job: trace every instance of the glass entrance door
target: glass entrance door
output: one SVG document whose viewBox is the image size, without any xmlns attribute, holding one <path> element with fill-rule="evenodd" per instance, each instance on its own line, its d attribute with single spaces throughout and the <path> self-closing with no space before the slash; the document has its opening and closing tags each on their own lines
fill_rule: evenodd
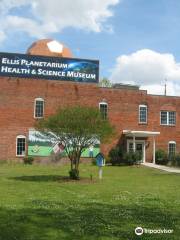
<svg viewBox="0 0 180 240">
<path fill-rule="evenodd" d="M 141 143 L 136 143 L 136 152 L 138 152 L 141 158 L 140 161 L 143 162 L 143 144 Z"/>
</svg>

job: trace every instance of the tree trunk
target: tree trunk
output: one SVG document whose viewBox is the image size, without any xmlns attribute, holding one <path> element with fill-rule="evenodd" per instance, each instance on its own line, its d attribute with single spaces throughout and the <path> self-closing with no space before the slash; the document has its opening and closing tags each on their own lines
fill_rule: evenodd
<svg viewBox="0 0 180 240">
<path fill-rule="evenodd" d="M 75 158 L 73 160 L 72 158 L 71 165 L 71 169 L 69 173 L 70 174 L 70 178 L 75 180 L 79 180 L 79 159 Z"/>
<path fill-rule="evenodd" d="M 81 156 L 80 151 L 75 152 L 77 151 L 75 151 L 71 156 L 69 156 L 71 163 L 71 170 L 69 172 L 70 178 L 75 180 L 79 180 L 79 168 L 80 156 L 80 154 Z"/>
<path fill-rule="evenodd" d="M 74 160 L 70 159 L 71 163 L 71 170 L 73 170 L 73 161 Z"/>
</svg>

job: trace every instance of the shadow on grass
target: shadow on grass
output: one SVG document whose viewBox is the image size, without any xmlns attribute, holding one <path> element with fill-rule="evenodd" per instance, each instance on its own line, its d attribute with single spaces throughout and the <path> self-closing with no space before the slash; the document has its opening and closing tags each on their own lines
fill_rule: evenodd
<svg viewBox="0 0 180 240">
<path fill-rule="evenodd" d="M 179 234 L 178 235 L 179 228 L 177 230 L 179 218 L 175 213 L 170 213 L 165 210 L 163 211 L 157 208 L 139 207 L 132 205 L 128 206 L 122 205 L 101 204 L 97 203 L 81 204 L 77 205 L 72 201 L 71 205 L 60 202 L 35 200 L 37 201 L 30 202 L 32 207 L 20 209 L 10 209 L 0 208 L 0 240 L 11 240 L 15 239 L 22 240 L 55 240 L 59 239 L 64 240 L 93 240 L 112 239 L 116 240 L 123 239 L 129 239 L 133 240 L 140 239 L 146 240 L 151 239 L 155 239 L 178 240 Z M 154 229 L 161 228 L 174 229 L 174 234 L 145 234 L 140 237 L 134 234 L 134 229 L 138 226 Z"/>
<path fill-rule="evenodd" d="M 69 179 L 71 178 L 67 176 L 53 175 L 35 175 L 31 176 L 23 176 L 8 178 L 12 180 L 23 181 L 44 182 L 58 182 L 62 183 L 66 182 L 75 183 L 95 183 L 96 181 L 94 178 L 93 180 L 91 179 L 86 177 L 80 177 L 80 180 L 75 180 Z"/>
<path fill-rule="evenodd" d="M 47 182 L 52 181 L 52 182 L 56 181 L 60 182 L 59 181 L 65 182 L 63 181 L 70 181 L 70 178 L 68 176 L 52 175 L 34 175 L 30 176 L 22 176 L 10 178 L 11 179 L 21 181 L 28 181 Z"/>
</svg>

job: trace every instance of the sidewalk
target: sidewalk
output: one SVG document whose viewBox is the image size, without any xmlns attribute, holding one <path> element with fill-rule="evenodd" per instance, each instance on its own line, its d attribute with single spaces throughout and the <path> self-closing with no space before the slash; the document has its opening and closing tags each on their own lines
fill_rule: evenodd
<svg viewBox="0 0 180 240">
<path fill-rule="evenodd" d="M 147 163 L 142 163 L 142 165 L 149 167 L 154 168 L 165 171 L 173 173 L 180 173 L 180 169 L 172 167 L 165 166 L 161 165 L 153 164 L 154 163 L 149 163 L 145 162 Z"/>
</svg>

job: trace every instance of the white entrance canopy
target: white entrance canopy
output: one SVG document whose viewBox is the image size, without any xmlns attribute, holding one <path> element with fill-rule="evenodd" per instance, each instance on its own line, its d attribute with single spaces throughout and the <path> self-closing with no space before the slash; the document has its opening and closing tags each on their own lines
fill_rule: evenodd
<svg viewBox="0 0 180 240">
<path fill-rule="evenodd" d="M 156 149 L 155 136 L 159 135 L 160 133 L 161 132 L 145 131 L 127 130 L 123 130 L 123 134 L 128 137 L 133 137 L 133 149 L 134 153 L 136 149 L 135 148 L 135 140 L 136 142 L 135 138 L 138 137 L 153 137 L 153 162 L 155 165 L 155 153 Z"/>
<path fill-rule="evenodd" d="M 132 136 L 139 137 L 146 137 L 155 136 L 160 134 L 160 132 L 146 131 L 142 131 L 128 130 L 123 130 L 123 134 L 124 134 L 129 137 L 134 137 Z"/>
</svg>

